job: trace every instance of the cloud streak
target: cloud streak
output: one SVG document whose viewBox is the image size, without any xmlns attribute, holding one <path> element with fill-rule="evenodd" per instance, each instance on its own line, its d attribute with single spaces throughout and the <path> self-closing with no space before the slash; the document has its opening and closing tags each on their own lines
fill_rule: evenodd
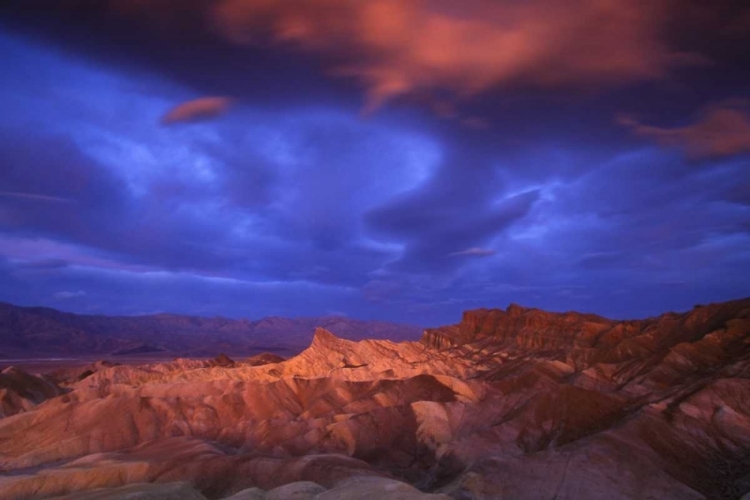
<svg viewBox="0 0 750 500">
<path fill-rule="evenodd" d="M 233 103 L 231 98 L 219 96 L 205 97 L 192 100 L 179 104 L 167 112 L 161 119 L 162 125 L 171 125 L 179 123 L 186 123 L 210 120 L 218 117 L 224 114 L 229 110 Z"/>
<path fill-rule="evenodd" d="M 66 300 L 78 298 L 82 298 L 87 296 L 87 292 L 81 290 L 72 291 L 68 290 L 57 292 L 53 295 L 55 299 Z"/>
<path fill-rule="evenodd" d="M 689 158 L 696 159 L 725 157 L 750 152 L 750 113 L 746 110 L 729 103 L 711 106 L 703 111 L 698 121 L 692 124 L 681 127 L 667 128 L 646 125 L 631 117 L 622 116 L 617 119 L 618 123 L 631 129 L 635 135 L 651 139 L 665 147 L 676 147 L 682 150 Z"/>
<path fill-rule="evenodd" d="M 451 253 L 450 256 L 480 257 L 488 257 L 493 255 L 497 252 L 492 249 L 476 247 L 472 247 L 465 250 Z"/>
<path fill-rule="evenodd" d="M 46 195 L 34 193 L 0 191 L 0 197 L 14 198 L 24 200 L 48 202 L 59 203 L 74 203 L 73 199 L 56 196 Z"/>
</svg>

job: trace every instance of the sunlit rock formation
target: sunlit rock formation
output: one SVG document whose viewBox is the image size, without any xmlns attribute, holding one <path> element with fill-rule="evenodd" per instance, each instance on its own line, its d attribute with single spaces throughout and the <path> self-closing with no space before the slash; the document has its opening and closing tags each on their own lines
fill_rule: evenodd
<svg viewBox="0 0 750 500">
<path fill-rule="evenodd" d="M 386 498 L 523 499 L 735 499 L 750 490 L 750 303 L 750 299 L 698 307 L 689 312 L 636 321 L 614 321 L 592 315 L 551 313 L 513 305 L 504 310 L 469 310 L 458 325 L 427 330 L 420 342 L 348 341 L 318 328 L 307 350 L 284 362 L 271 354 L 245 360 L 220 358 L 131 366 L 100 363 L 46 378 L 10 370 L 0 376 L 4 417 L 0 422 L 0 487 L 3 498 L 19 500 L 71 495 L 94 499 L 117 498 L 115 488 L 171 488 L 187 498 L 275 498 L 274 489 L 302 481 L 317 483 L 303 494 L 313 499 Z"/>
</svg>

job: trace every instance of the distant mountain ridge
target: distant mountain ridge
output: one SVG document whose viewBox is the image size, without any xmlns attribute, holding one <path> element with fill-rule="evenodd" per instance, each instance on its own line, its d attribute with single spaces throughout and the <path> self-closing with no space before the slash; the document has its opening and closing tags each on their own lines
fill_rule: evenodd
<svg viewBox="0 0 750 500">
<path fill-rule="evenodd" d="M 23 357 L 47 354 L 84 356 L 133 351 L 139 353 L 164 351 L 181 355 L 214 356 L 220 352 L 249 353 L 264 350 L 281 350 L 298 351 L 309 345 L 315 328 L 322 327 L 344 338 L 353 340 L 372 339 L 387 339 L 395 341 L 417 340 L 423 329 L 417 326 L 377 321 L 367 321 L 338 316 L 303 318 L 266 317 L 257 320 L 165 314 L 133 316 L 80 315 L 43 307 L 25 307 L 0 302 L 0 357 Z"/>
</svg>

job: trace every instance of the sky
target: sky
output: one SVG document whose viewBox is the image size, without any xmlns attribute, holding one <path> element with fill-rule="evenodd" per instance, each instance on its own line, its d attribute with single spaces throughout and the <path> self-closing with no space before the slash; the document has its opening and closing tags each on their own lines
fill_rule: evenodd
<svg viewBox="0 0 750 500">
<path fill-rule="evenodd" d="M 431 326 L 457 322 L 463 310 L 517 304 L 557 311 L 577 310 L 617 318 L 637 318 L 750 295 L 750 7 L 734 1 L 516 0 L 53 0 L 11 1 L 0 7 L 0 291 L 0 301 L 85 313 L 126 315 L 165 312 L 234 317 L 346 315 Z"/>
</svg>

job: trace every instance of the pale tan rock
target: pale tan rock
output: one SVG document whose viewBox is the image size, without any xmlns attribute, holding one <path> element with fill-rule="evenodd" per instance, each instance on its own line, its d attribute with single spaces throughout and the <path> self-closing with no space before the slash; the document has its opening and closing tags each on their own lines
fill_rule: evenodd
<svg viewBox="0 0 750 500">
<path fill-rule="evenodd" d="M 326 488 L 316 483 L 307 481 L 301 481 L 287 484 L 278 487 L 271 490 L 266 493 L 265 500 L 311 500 L 318 494 L 326 491 Z"/>
<path fill-rule="evenodd" d="M 387 478 L 357 477 L 342 482 L 333 488 L 316 496 L 315 500 L 379 500 L 383 499 L 396 500 L 450 500 L 450 497 L 443 494 L 430 494 L 424 493 L 405 483 Z"/>
<path fill-rule="evenodd" d="M 266 493 L 265 491 L 255 487 L 251 487 L 253 488 L 248 488 L 236 493 L 231 496 L 222 500 L 266 500 Z"/>
<path fill-rule="evenodd" d="M 453 432 L 451 428 L 449 415 L 444 404 L 433 402 L 420 401 L 411 404 L 411 406 L 415 414 L 418 426 L 416 432 L 418 441 L 431 449 L 437 456 L 441 456 L 444 448 L 453 438 Z"/>
</svg>

